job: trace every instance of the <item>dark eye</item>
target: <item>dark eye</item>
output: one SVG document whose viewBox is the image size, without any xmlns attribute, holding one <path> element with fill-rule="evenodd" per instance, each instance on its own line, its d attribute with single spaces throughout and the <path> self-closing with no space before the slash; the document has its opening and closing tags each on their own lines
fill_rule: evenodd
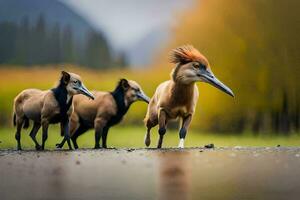
<svg viewBox="0 0 300 200">
<path fill-rule="evenodd" d="M 73 81 L 73 83 L 77 84 L 76 83 L 79 81 L 75 80 L 77 81 Z"/>
<path fill-rule="evenodd" d="M 193 67 L 195 68 L 199 68 L 199 63 L 193 63 Z"/>
</svg>

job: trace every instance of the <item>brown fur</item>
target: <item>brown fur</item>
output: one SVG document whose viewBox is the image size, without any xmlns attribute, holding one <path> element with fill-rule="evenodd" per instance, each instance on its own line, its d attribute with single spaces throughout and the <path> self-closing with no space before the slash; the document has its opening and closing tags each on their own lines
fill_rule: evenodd
<svg viewBox="0 0 300 200">
<path fill-rule="evenodd" d="M 200 52 L 190 45 L 179 47 L 173 50 L 170 55 L 170 59 L 171 63 L 175 63 L 176 65 L 171 74 L 171 80 L 165 81 L 159 85 L 150 101 L 145 119 L 144 119 L 147 130 L 145 141 L 146 146 L 150 146 L 150 131 L 153 126 L 159 125 L 159 132 L 160 138 L 157 146 L 159 149 L 162 145 L 164 135 L 166 131 L 166 126 L 169 120 L 175 119 L 179 118 L 183 120 L 182 126 L 180 132 L 180 138 L 184 138 L 192 118 L 194 114 L 199 94 L 198 89 L 195 83 L 198 81 L 204 81 L 197 74 L 201 67 L 205 68 L 205 70 L 210 70 L 209 64 L 207 60 Z"/>
<path fill-rule="evenodd" d="M 17 129 L 16 135 L 16 139 L 18 142 L 18 149 L 21 149 L 20 139 L 21 135 L 20 134 L 23 123 L 27 120 L 32 120 L 34 123 L 34 125 L 30 135 L 34 142 L 38 151 L 44 149 L 45 142 L 47 139 L 47 131 L 49 124 L 56 123 L 60 122 L 60 115 L 61 109 L 59 103 L 55 97 L 53 90 L 48 90 L 44 91 L 37 89 L 26 89 L 16 96 L 14 100 L 14 119 Z M 79 93 L 71 86 L 74 81 L 79 81 L 82 79 L 77 75 L 72 73 L 62 72 L 61 80 L 65 85 L 67 93 L 67 101 L 70 102 L 73 96 L 74 95 Z M 42 146 L 39 145 L 35 138 L 36 134 L 41 126 L 43 127 L 43 139 Z M 73 110 L 72 104 L 66 112 L 69 118 Z"/>
<path fill-rule="evenodd" d="M 74 111 L 71 117 L 70 125 L 71 135 L 72 140 L 75 148 L 78 148 L 77 141 L 77 137 L 84 133 L 87 130 L 94 127 L 95 131 L 95 148 L 99 148 L 99 141 L 102 136 L 102 147 L 105 148 L 107 147 L 106 142 L 107 134 L 110 127 L 119 122 L 119 121 L 112 121 L 112 118 L 118 116 L 118 109 L 122 109 L 124 108 L 119 108 L 111 92 L 93 91 L 95 97 L 95 101 L 88 101 L 87 98 L 81 95 L 74 97 Z M 121 84 L 120 89 L 124 90 L 124 98 L 126 110 L 124 113 L 119 114 L 120 121 L 131 104 L 136 101 L 139 100 L 136 95 L 137 91 L 143 92 L 140 86 L 134 81 L 129 81 L 122 79 L 117 87 Z M 64 144 L 64 139 L 61 143 L 56 145 L 59 147 Z"/>
</svg>

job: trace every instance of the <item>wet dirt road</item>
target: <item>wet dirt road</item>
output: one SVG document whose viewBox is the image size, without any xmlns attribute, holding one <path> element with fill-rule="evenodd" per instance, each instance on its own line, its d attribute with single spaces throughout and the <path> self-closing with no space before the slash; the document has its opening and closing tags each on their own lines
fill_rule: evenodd
<svg viewBox="0 0 300 200">
<path fill-rule="evenodd" d="M 170 149 L 161 150 L 141 149 L 80 150 L 76 151 L 44 151 L 46 152 L 0 150 L 0 199 L 71 199 L 143 199 L 230 199 L 300 199 L 300 148 L 229 148 L 203 149 L 199 148 L 182 150 Z"/>
</svg>

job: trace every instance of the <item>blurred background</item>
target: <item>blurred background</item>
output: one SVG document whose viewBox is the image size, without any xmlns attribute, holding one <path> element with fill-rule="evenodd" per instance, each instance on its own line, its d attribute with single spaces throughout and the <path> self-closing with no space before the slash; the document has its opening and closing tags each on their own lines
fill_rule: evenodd
<svg viewBox="0 0 300 200">
<path fill-rule="evenodd" d="M 53 87 L 60 75 L 60 70 L 65 69 L 80 74 L 89 89 L 112 91 L 120 77 L 136 80 L 151 97 L 159 83 L 168 79 L 171 71 L 174 66 L 168 62 L 168 54 L 171 49 L 184 44 L 191 44 L 201 51 L 208 59 L 216 76 L 232 89 L 237 96 L 233 99 L 207 84 L 199 83 L 200 97 L 191 128 L 195 134 L 207 132 L 211 133 L 240 135 L 246 133 L 252 135 L 288 136 L 299 132 L 300 124 L 300 48 L 300 16 L 299 12 L 300 1 L 296 0 L 279 1 L 275 0 L 266 1 L 256 0 L 167 0 L 163 1 L 155 0 L 150 1 L 130 0 L 123 1 L 115 0 L 0 0 L 0 126 L 10 131 L 13 98 L 24 88 L 36 88 L 47 89 Z M 142 123 L 147 107 L 144 103 L 137 103 L 132 106 L 122 125 L 127 126 L 137 126 L 144 131 Z M 138 134 L 143 138 L 143 133 Z"/>
</svg>

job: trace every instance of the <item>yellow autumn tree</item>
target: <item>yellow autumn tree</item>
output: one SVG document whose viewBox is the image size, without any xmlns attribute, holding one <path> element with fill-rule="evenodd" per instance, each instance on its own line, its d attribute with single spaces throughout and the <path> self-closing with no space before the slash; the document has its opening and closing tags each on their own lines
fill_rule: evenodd
<svg viewBox="0 0 300 200">
<path fill-rule="evenodd" d="M 236 0 L 200 0 L 180 18 L 179 24 L 173 29 L 174 37 L 167 49 L 170 49 L 183 44 L 192 44 L 202 52 L 209 60 L 215 75 L 226 84 L 233 89 L 236 95 L 235 100 L 206 84 L 199 84 L 200 94 L 200 100 L 198 104 L 197 113 L 193 121 L 193 126 L 209 130 L 226 131 L 241 131 L 250 129 L 256 132 L 263 130 L 271 130 L 281 132 L 289 132 L 293 130 L 299 130 L 299 117 L 300 89 L 299 85 L 300 71 L 300 42 L 300 16 L 299 12 L 300 2 L 291 0 L 286 1 Z"/>
</svg>

